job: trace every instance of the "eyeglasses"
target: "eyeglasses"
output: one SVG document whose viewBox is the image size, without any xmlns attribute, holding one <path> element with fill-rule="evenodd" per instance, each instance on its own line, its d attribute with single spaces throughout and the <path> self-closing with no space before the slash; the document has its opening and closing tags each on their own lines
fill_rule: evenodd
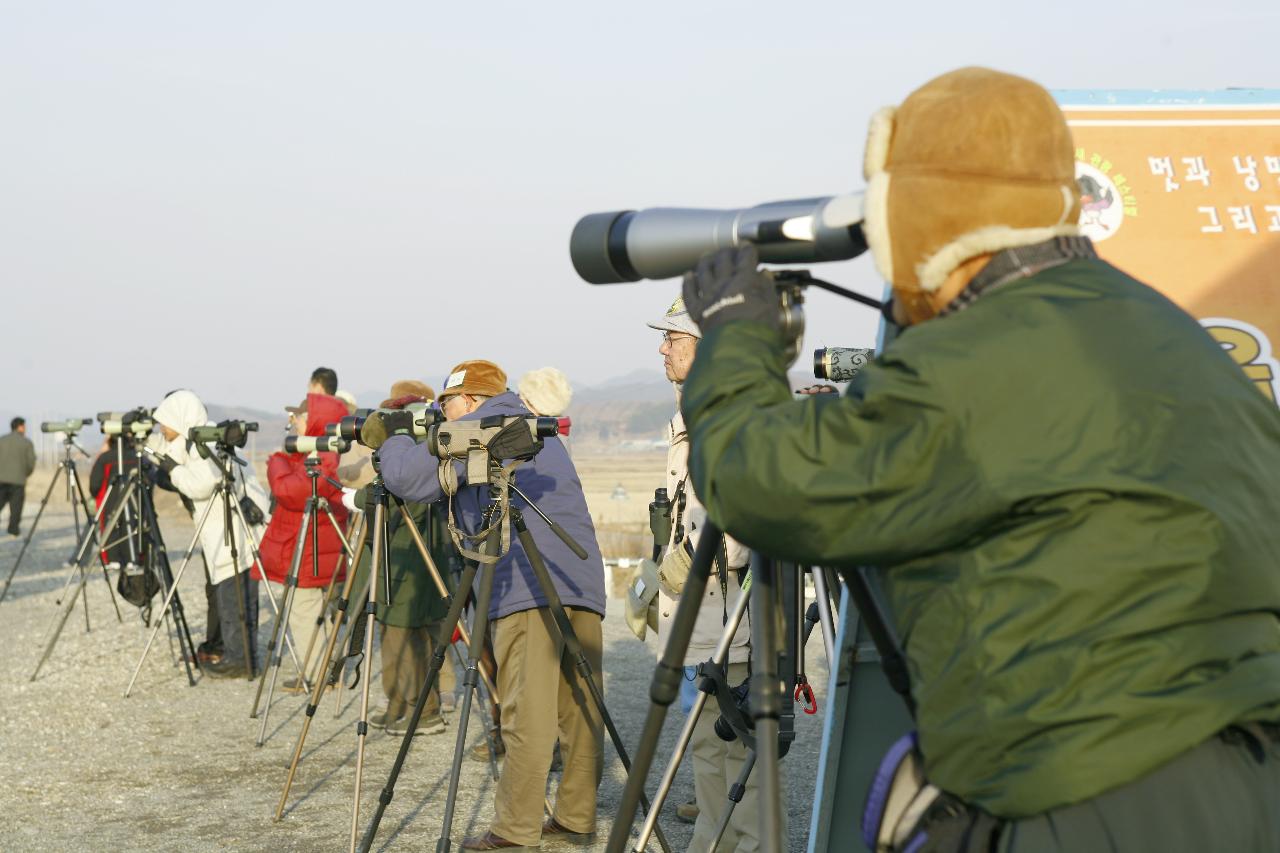
<svg viewBox="0 0 1280 853">
<path fill-rule="evenodd" d="M 679 341 L 691 339 L 695 336 L 687 333 L 681 333 L 663 332 L 662 337 L 664 344 L 669 345 L 673 344 Z"/>
</svg>

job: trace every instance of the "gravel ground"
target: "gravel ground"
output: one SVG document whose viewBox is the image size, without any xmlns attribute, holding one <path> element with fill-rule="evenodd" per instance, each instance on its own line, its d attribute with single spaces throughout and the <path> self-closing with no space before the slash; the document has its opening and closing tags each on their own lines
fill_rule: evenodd
<svg viewBox="0 0 1280 853">
<path fill-rule="evenodd" d="M 283 821 L 272 822 L 303 715 L 304 698 L 277 692 L 263 748 L 254 747 L 260 723 L 248 717 L 255 689 L 247 681 L 201 680 L 192 688 L 163 639 L 152 648 L 130 699 L 122 695 L 146 639 L 138 610 L 120 601 L 123 623 L 118 623 L 100 570 L 86 589 L 92 631 L 85 631 L 84 604 L 78 605 L 37 680 L 30 680 L 55 614 L 74 540 L 70 514 L 55 494 L 0 610 L 0 683 L 0 813 L 7 831 L 0 847 L 10 851 L 285 851 L 341 851 L 348 845 L 354 789 L 358 692 L 344 692 L 336 720 L 332 694 L 327 694 L 315 718 Z M 374 849 L 434 850 L 441 822 L 458 719 L 454 714 L 446 735 L 416 738 Z M 657 651 L 656 641 L 636 642 L 613 599 L 605 626 L 605 687 L 609 709 L 629 749 L 635 747 L 648 705 L 647 690 Z M 783 766 L 792 850 L 803 850 L 812 805 L 823 714 L 797 717 L 798 738 Z M 492 815 L 492 782 L 483 762 L 464 760 L 453 838 L 486 830 Z M 361 832 L 385 781 L 400 741 L 373 729 L 367 741 L 361 805 Z M 626 778 L 622 766 L 606 740 L 606 774 L 599 791 L 599 842 L 591 849 L 602 850 Z M 692 828 L 674 820 L 673 805 L 691 798 L 693 782 L 685 762 L 661 822 L 674 850 L 685 850 Z M 204 637 L 203 577 L 197 561 L 179 586 L 196 643 Z M 175 567 L 192 532 L 190 522 L 166 509 L 164 527 Z M 825 707 L 826 663 L 816 631 L 807 653 L 821 708 Z M 651 793 L 678 733 L 677 711 L 668 717 L 663 746 L 649 779 Z M 0 542 L 0 572 L 8 575 L 21 540 Z M 482 739 L 479 717 L 473 715 L 467 736 L 472 744 Z M 376 708 L 381 697 L 375 673 L 369 707 Z M 263 602 L 262 649 L 270 626 Z M 34 479 L 27 493 L 43 494 L 43 486 Z M 29 504 L 27 525 L 38 506 Z"/>
</svg>

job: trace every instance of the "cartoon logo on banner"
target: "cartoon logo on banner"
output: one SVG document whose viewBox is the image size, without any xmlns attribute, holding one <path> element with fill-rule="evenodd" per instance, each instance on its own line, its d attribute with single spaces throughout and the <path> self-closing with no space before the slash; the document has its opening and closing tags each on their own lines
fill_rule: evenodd
<svg viewBox="0 0 1280 853">
<path fill-rule="evenodd" d="M 1113 171 L 1113 163 L 1098 154 L 1086 155 L 1085 149 L 1076 149 L 1076 176 L 1081 198 L 1080 228 L 1082 233 L 1096 243 L 1108 239 L 1118 231 L 1128 216 L 1137 216 L 1137 203 L 1127 179 L 1121 174 Z"/>
<path fill-rule="evenodd" d="M 1258 387 L 1263 394 L 1273 402 L 1280 402 L 1280 364 L 1273 357 L 1269 341 L 1259 329 L 1245 322 L 1228 318 L 1205 318 L 1200 320 L 1201 324 Z"/>
</svg>

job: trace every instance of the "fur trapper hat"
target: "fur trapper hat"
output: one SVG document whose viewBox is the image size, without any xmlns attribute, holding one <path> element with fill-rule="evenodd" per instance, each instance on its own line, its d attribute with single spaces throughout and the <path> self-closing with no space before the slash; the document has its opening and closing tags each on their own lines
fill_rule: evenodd
<svg viewBox="0 0 1280 853">
<path fill-rule="evenodd" d="M 938 289 L 955 268 L 976 256 L 1078 233 L 1080 205 L 1075 176 L 1073 143 L 1062 112 L 1048 91 L 1030 80 L 984 68 L 968 67 L 940 76 L 910 94 L 899 107 L 882 109 L 871 120 L 863 170 L 868 181 L 864 233 L 880 273 L 891 285 L 913 323 L 935 315 L 926 295 Z"/>
</svg>

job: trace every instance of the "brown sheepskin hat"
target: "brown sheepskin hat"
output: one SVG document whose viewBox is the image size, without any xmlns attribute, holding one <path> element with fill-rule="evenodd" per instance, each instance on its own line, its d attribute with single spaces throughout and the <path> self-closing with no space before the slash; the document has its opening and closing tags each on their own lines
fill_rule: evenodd
<svg viewBox="0 0 1280 853">
<path fill-rule="evenodd" d="M 439 396 L 441 401 L 450 396 L 461 394 L 490 397 L 504 393 L 507 389 L 507 375 L 497 364 L 486 360 L 469 360 L 459 364 L 451 371 Z"/>
<path fill-rule="evenodd" d="M 943 74 L 911 93 L 898 108 L 884 108 L 871 119 L 863 170 L 868 180 L 864 232 L 880 273 L 890 283 L 913 323 L 934 316 L 926 295 L 937 290 L 955 268 L 975 256 L 1077 234 L 1080 208 L 1071 135 L 1060 108 L 1046 89 L 1028 79 L 974 66 Z"/>
</svg>

